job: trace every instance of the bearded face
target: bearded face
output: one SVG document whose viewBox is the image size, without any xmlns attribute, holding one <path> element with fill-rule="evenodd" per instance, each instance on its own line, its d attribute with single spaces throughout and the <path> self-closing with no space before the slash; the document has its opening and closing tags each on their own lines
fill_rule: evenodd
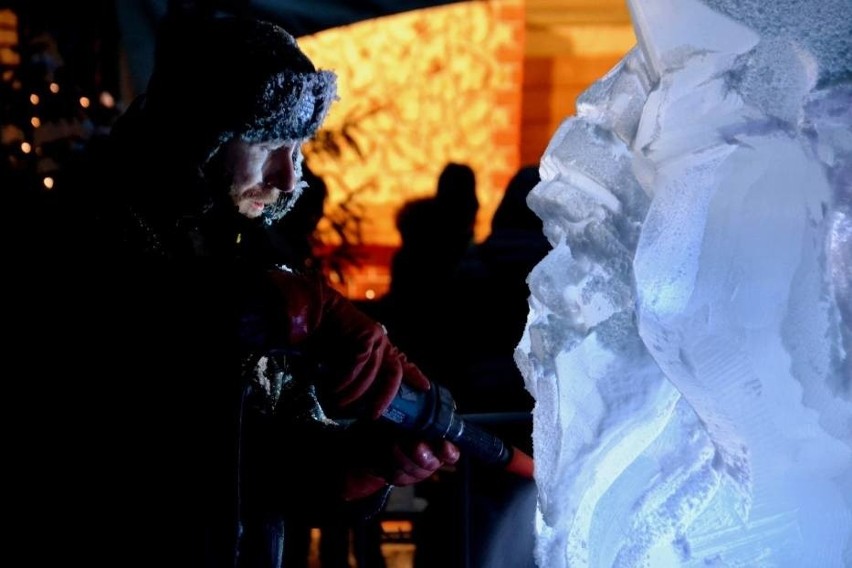
<svg viewBox="0 0 852 568">
<path fill-rule="evenodd" d="M 228 142 L 222 149 L 222 157 L 225 174 L 230 181 L 228 193 L 234 205 L 243 216 L 253 219 L 264 215 L 274 218 L 280 217 L 292 206 L 300 192 L 300 162 L 299 143 L 291 141 L 278 141 L 255 143 L 249 143 L 237 138 Z"/>
</svg>

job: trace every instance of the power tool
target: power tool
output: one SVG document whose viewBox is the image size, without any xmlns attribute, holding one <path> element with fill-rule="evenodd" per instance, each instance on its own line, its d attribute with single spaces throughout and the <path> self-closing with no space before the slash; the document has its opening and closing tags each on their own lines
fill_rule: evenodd
<svg viewBox="0 0 852 568">
<path fill-rule="evenodd" d="M 513 446 L 505 444 L 500 438 L 464 420 L 456 411 L 456 403 L 448 389 L 432 381 L 431 388 L 426 391 L 415 390 L 403 383 L 391 403 L 381 416 L 381 420 L 408 431 L 416 432 L 424 438 L 433 440 L 444 439 L 451 441 L 463 452 L 479 461 L 499 467 L 525 478 L 533 478 L 533 461 L 530 456 Z"/>
<path fill-rule="evenodd" d="M 505 444 L 499 437 L 465 420 L 457 413 L 455 400 L 447 388 L 430 380 L 430 389 L 423 391 L 417 390 L 402 382 L 395 396 L 380 417 L 380 421 L 397 428 L 417 434 L 427 440 L 449 440 L 468 456 L 525 478 L 533 478 L 534 465 L 531 456 L 513 446 Z M 322 364 L 310 363 L 308 375 L 326 373 Z M 357 418 L 349 413 L 343 416 L 332 416 L 335 421 L 349 423 Z M 305 362 L 304 355 L 298 351 L 290 353 L 291 361 Z"/>
</svg>

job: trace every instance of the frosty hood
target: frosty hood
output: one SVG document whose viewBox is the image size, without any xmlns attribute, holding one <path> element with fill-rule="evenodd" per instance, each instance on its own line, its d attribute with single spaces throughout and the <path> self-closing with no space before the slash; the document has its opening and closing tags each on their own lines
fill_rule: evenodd
<svg viewBox="0 0 852 568">
<path fill-rule="evenodd" d="M 159 34 L 154 70 L 146 91 L 138 97 L 113 127 L 113 139 L 121 161 L 129 163 L 122 178 L 130 182 L 125 194 L 133 209 L 149 223 L 162 226 L 173 225 L 175 219 L 197 219 L 218 202 L 230 209 L 230 200 L 217 175 L 205 177 L 206 172 L 217 171 L 214 158 L 223 144 L 236 137 L 250 143 L 281 141 L 301 142 L 313 136 L 322 124 L 336 95 L 336 76 L 332 71 L 318 70 L 299 48 L 295 39 L 279 26 L 262 21 L 232 17 L 199 20 L 174 19 L 165 21 Z M 284 197 L 267 215 L 274 220 L 288 211 L 296 194 Z M 296 171 L 300 170 L 301 154 L 296 156 Z"/>
<path fill-rule="evenodd" d="M 145 94 L 146 113 L 167 118 L 177 126 L 173 133 L 192 149 L 194 161 L 199 165 L 205 164 L 225 141 L 238 136 L 249 142 L 280 140 L 298 141 L 310 138 L 319 128 L 336 96 L 336 77 L 333 72 L 318 70 L 299 48 L 294 38 L 283 29 L 271 23 L 256 20 L 227 17 L 192 23 L 167 23 L 161 31 L 155 61 L 154 71 Z"/>
</svg>

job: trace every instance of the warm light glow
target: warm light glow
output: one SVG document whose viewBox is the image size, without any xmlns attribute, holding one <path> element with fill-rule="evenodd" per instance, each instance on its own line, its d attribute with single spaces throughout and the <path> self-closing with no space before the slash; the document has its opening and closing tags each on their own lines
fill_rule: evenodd
<svg viewBox="0 0 852 568">
<path fill-rule="evenodd" d="M 395 224 L 396 211 L 409 199 L 434 195 L 439 174 L 448 162 L 467 163 L 476 171 L 480 209 L 475 233 L 478 241 L 488 234 L 491 218 L 504 189 L 519 165 L 520 123 L 524 27 L 523 0 L 465 1 L 374 19 L 300 38 L 298 43 L 319 68 L 332 70 L 338 74 L 339 99 L 333 106 L 317 141 L 327 134 L 342 152 L 323 152 L 321 143 L 307 143 L 304 153 L 311 168 L 324 179 L 330 191 L 326 211 L 344 206 L 365 215 L 360 229 L 364 244 L 372 250 L 388 250 L 400 244 Z M 347 274 L 344 293 L 353 298 L 364 298 L 369 289 L 375 297 L 385 294 L 390 284 L 386 253 L 384 260 L 370 260 L 353 274 Z M 332 237 L 326 244 L 336 245 Z"/>
<path fill-rule="evenodd" d="M 489 2 L 471 1 L 407 12 L 326 31 L 298 39 L 301 47 L 319 67 L 337 72 L 340 100 L 333 105 L 323 130 L 333 132 L 348 127 L 347 134 L 355 140 L 362 155 L 345 145 L 342 156 L 332 156 L 306 148 L 306 156 L 312 168 L 324 178 L 329 188 L 329 204 L 332 208 L 354 192 L 370 215 L 363 229 L 366 242 L 374 245 L 395 246 L 400 242 L 394 224 L 394 214 L 406 199 L 434 194 L 438 176 L 449 161 L 471 164 L 476 173 L 478 195 L 481 205 L 476 237 L 485 237 L 491 217 L 507 181 L 519 166 L 520 101 L 523 48 L 523 2 L 519 0 L 498 0 Z"/>
<path fill-rule="evenodd" d="M 16 29 L 18 25 L 18 18 L 16 14 L 12 10 L 3 8 L 5 9 L 0 9 L 0 28 Z"/>
<path fill-rule="evenodd" d="M 0 9 L 0 65 L 5 66 L 16 66 L 20 64 L 20 55 L 18 47 L 19 40 L 18 33 L 18 19 L 16 14 L 10 9 Z M 9 80 L 4 72 L 3 81 Z"/>
<path fill-rule="evenodd" d="M 376 297 L 376 293 L 374 289 L 367 289 L 364 294 L 366 299 L 371 300 L 375 299 Z"/>
<path fill-rule="evenodd" d="M 390 519 L 381 521 L 382 531 L 387 534 L 401 533 L 410 534 L 413 530 L 413 525 L 411 521 L 400 519 Z"/>
<path fill-rule="evenodd" d="M 100 92 L 99 101 L 101 105 L 107 108 L 113 108 L 115 105 L 115 100 L 113 96 L 107 91 Z"/>
<path fill-rule="evenodd" d="M 22 152 L 26 154 L 30 153 L 32 151 L 32 147 L 30 143 L 26 142 L 22 142 L 20 146 Z"/>
<path fill-rule="evenodd" d="M 20 56 L 17 51 L 7 47 L 0 47 L 0 64 L 7 65 L 12 65 L 16 66 L 20 64 Z"/>
<path fill-rule="evenodd" d="M 31 104 L 36 105 L 39 103 L 40 99 L 38 95 L 34 93 L 30 95 L 29 99 L 31 103 Z"/>
<path fill-rule="evenodd" d="M 49 86 L 49 90 L 53 93 L 55 94 L 59 92 L 60 88 L 59 84 L 55 82 L 51 82 Z"/>
<path fill-rule="evenodd" d="M 79 102 L 80 106 L 84 108 L 88 108 L 90 105 L 90 100 L 88 97 L 82 96 L 84 97 L 80 97 Z"/>
<path fill-rule="evenodd" d="M 31 118 L 31 125 L 35 128 L 37 128 L 41 126 L 41 122 L 39 118 L 35 116 Z"/>
<path fill-rule="evenodd" d="M 54 186 L 54 180 L 53 178 L 48 176 L 43 179 L 43 184 L 46 189 L 52 189 Z"/>
</svg>

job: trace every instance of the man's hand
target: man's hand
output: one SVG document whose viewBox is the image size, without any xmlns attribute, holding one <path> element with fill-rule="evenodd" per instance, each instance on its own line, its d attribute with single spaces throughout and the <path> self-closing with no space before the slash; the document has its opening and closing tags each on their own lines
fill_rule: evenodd
<svg viewBox="0 0 852 568">
<path fill-rule="evenodd" d="M 420 440 L 401 442 L 393 442 L 390 448 L 383 444 L 380 436 L 376 437 L 380 439 L 366 439 L 362 442 L 372 447 L 356 460 L 367 462 L 348 471 L 344 477 L 343 496 L 346 500 L 356 500 L 370 496 L 388 485 L 403 486 L 411 485 L 426 480 L 442 467 L 455 464 L 459 458 L 459 450 L 452 443 L 445 441 L 431 443 Z"/>
</svg>

